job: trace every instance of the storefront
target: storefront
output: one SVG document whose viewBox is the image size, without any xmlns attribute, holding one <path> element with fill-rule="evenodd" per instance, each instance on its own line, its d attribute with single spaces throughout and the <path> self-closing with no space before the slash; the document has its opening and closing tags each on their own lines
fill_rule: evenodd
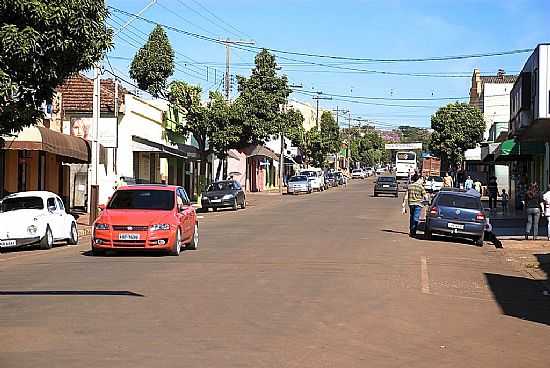
<svg viewBox="0 0 550 368">
<path fill-rule="evenodd" d="M 273 188 L 278 184 L 278 164 L 279 160 L 275 152 L 261 145 L 251 145 L 243 150 L 247 157 L 247 171 L 246 176 L 248 185 L 247 186 L 247 190 L 254 192 L 263 191 Z"/>
<path fill-rule="evenodd" d="M 53 192 L 61 196 L 69 208 L 71 194 L 70 185 L 70 170 L 67 164 L 76 163 L 84 164 L 90 162 L 90 147 L 88 142 L 81 138 L 66 135 L 41 126 L 34 126 L 23 129 L 16 137 L 6 137 L 4 147 L 0 152 L 0 177 L 2 194 L 5 195 L 16 192 L 36 190 L 44 190 Z"/>
</svg>

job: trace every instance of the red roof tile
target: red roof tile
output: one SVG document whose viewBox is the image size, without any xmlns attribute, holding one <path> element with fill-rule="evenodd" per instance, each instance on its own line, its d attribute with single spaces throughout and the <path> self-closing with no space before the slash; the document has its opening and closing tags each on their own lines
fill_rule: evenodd
<svg viewBox="0 0 550 368">
<path fill-rule="evenodd" d="M 78 112 L 85 112 L 92 111 L 93 101 L 93 79 L 87 77 L 78 73 L 66 79 L 64 83 L 55 90 L 62 94 L 62 105 L 61 107 L 63 111 Z M 101 82 L 101 112 L 114 112 L 114 104 L 115 92 L 114 80 L 110 79 L 103 79 Z M 119 85 L 119 104 L 124 103 L 124 95 L 129 92 Z"/>
</svg>

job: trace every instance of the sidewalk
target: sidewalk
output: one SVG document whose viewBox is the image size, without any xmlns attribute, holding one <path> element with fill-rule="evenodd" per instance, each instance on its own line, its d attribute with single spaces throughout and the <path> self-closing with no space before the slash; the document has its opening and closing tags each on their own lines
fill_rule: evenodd
<svg viewBox="0 0 550 368">
<path fill-rule="evenodd" d="M 507 239 L 524 239 L 526 222 L 527 220 L 525 211 L 523 209 L 519 210 L 514 208 L 510 208 L 506 211 L 503 210 L 500 201 L 498 204 L 497 208 L 492 210 L 488 210 L 488 201 L 486 197 L 482 197 L 482 206 L 487 209 L 487 214 L 493 227 L 493 231 L 500 240 Z M 542 239 L 547 237 L 547 222 L 545 217 L 541 216 L 539 223 L 539 227 L 538 236 Z"/>
<path fill-rule="evenodd" d="M 545 240 L 543 241 L 522 240 L 524 241 L 510 239 L 502 241 L 503 245 L 503 254 L 507 262 L 512 262 L 520 272 L 524 273 L 529 277 L 538 282 L 542 290 L 546 295 L 550 295 L 550 242 Z"/>
</svg>

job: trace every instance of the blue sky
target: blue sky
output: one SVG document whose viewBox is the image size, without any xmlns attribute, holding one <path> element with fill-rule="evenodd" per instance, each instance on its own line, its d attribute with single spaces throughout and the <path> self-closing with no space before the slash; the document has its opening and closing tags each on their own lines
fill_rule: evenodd
<svg viewBox="0 0 550 368">
<path fill-rule="evenodd" d="M 142 17 L 187 31 L 215 38 L 237 38 L 256 41 L 256 46 L 309 53 L 365 58 L 410 58 L 492 52 L 535 47 L 539 43 L 550 42 L 550 0 L 498 0 L 494 1 L 472 0 L 375 0 L 351 0 L 329 1 L 295 0 L 260 1 L 256 0 L 157 0 L 157 4 L 147 10 Z M 510 73 L 519 71 L 529 54 L 521 54 L 477 59 L 416 63 L 370 63 L 340 65 L 346 68 L 412 73 L 451 73 L 462 77 L 452 78 L 416 77 L 362 73 L 294 62 L 280 57 L 325 64 L 338 63 L 342 61 L 280 54 L 278 61 L 291 83 L 303 85 L 303 90 L 344 95 L 401 98 L 463 97 L 468 95 L 472 71 L 476 67 L 486 74 L 495 73 L 500 67 Z M 224 71 L 225 51 L 224 46 L 167 30 L 169 37 L 176 54 L 178 64 L 174 78 L 201 85 L 206 90 L 220 88 L 220 78 Z M 446 101 L 382 101 L 362 100 L 363 102 L 410 106 L 385 106 L 351 103 L 334 99 L 320 102 L 323 107 L 350 109 L 354 116 L 377 121 L 378 127 L 385 128 L 401 125 L 429 126 L 430 115 Z M 119 75 L 127 77 L 130 60 L 154 25 L 137 19 L 115 38 L 115 48 L 109 52 L 111 64 Z M 248 75 L 254 58 L 254 52 L 232 49 L 232 74 Z M 107 0 L 108 5 L 136 14 L 148 4 L 149 0 Z M 111 25 L 116 29 L 125 22 L 127 16 L 112 11 Z M 292 98 L 313 103 L 310 96 L 293 93 Z M 226 22 L 220 22 L 211 13 Z"/>
</svg>

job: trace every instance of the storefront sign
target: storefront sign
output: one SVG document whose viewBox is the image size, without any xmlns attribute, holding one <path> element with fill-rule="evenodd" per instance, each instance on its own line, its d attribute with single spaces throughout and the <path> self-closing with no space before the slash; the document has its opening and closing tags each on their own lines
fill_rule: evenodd
<svg viewBox="0 0 550 368">
<path fill-rule="evenodd" d="M 421 150 L 422 148 L 422 143 L 393 143 L 391 144 L 385 144 L 385 149 L 388 150 Z"/>
</svg>

